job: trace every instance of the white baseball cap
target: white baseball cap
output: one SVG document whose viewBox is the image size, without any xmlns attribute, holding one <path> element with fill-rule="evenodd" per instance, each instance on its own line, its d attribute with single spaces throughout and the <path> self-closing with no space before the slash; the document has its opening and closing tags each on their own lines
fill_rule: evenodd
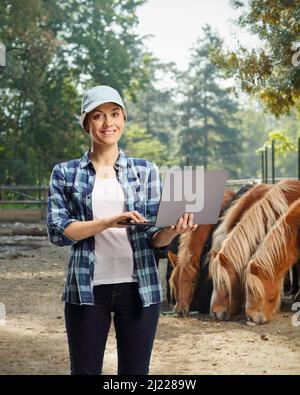
<svg viewBox="0 0 300 395">
<path fill-rule="evenodd" d="M 117 104 L 123 108 L 124 112 L 125 120 L 127 116 L 124 103 L 118 91 L 110 86 L 103 85 L 99 85 L 89 90 L 85 93 L 82 101 L 80 121 L 81 126 L 85 131 L 84 125 L 84 121 L 86 114 L 90 112 L 100 105 L 106 103 L 111 102 Z"/>
</svg>

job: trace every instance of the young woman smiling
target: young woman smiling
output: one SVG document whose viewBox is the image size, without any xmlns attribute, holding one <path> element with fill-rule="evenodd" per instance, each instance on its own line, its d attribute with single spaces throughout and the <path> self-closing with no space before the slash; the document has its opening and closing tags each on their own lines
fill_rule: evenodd
<svg viewBox="0 0 300 395">
<path fill-rule="evenodd" d="M 47 228 L 50 241 L 59 246 L 71 245 L 71 252 L 62 300 L 65 302 L 65 317 L 70 357 L 71 374 L 101 374 L 106 342 L 113 316 L 116 335 L 118 359 L 118 374 L 148 374 L 151 354 L 160 312 L 160 303 L 164 298 L 155 260 L 154 249 L 166 251 L 173 238 L 178 234 L 194 230 L 192 215 L 185 215 L 177 220 L 176 225 L 163 228 L 151 227 L 142 229 L 134 226 L 119 225 L 119 221 L 130 220 L 137 222 L 154 221 L 157 213 L 161 189 L 158 169 L 155 164 L 145 159 L 129 157 L 117 146 L 125 126 L 127 115 L 123 101 L 117 90 L 105 85 L 93 87 L 84 95 L 80 120 L 83 128 L 91 137 L 91 147 L 82 158 L 57 164 L 52 171 L 49 187 Z"/>
</svg>

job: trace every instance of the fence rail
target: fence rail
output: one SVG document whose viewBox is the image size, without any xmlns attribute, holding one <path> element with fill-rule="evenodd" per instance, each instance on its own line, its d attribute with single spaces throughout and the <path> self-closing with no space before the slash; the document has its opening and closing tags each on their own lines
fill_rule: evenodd
<svg viewBox="0 0 300 395">
<path fill-rule="evenodd" d="M 45 221 L 46 217 L 48 186 L 32 186 L 20 185 L 16 186 L 8 185 L 0 185 L 0 222 L 28 222 Z M 252 184 L 261 182 L 261 179 L 251 179 L 227 180 L 227 186 L 238 190 L 243 185 L 250 183 Z M 32 208 L 15 208 L 20 205 L 28 205 Z M 275 181 L 279 181 L 284 178 L 276 178 Z M 4 208 L 3 205 L 9 206 Z M 288 177 L 294 179 L 296 177 Z"/>
<path fill-rule="evenodd" d="M 48 186 L 32 186 L 20 185 L 16 186 L 6 185 L 0 185 L 0 204 L 15 204 L 38 205 L 43 205 L 47 204 Z M 229 180 L 227 182 L 227 187 L 238 187 L 248 183 L 260 183 L 262 179 L 253 178 L 249 179 Z M 25 197 L 25 199 L 13 198 L 4 198 L 9 192 L 20 197 Z M 275 181 L 276 182 L 281 180 L 285 178 L 276 178 Z M 298 179 L 295 177 L 288 177 L 294 179 Z M 30 192 L 25 194 L 24 191 Z"/>
<path fill-rule="evenodd" d="M 38 205 L 43 205 L 47 204 L 48 186 L 39 186 L 17 185 L 0 185 L 0 204 L 15 204 Z M 231 180 L 227 180 L 227 187 L 238 187 L 242 185 L 250 183 L 252 184 L 261 182 L 261 179 L 255 178 L 247 178 L 249 179 Z M 19 196 L 26 199 L 12 198 L 5 198 L 8 192 Z M 282 180 L 284 178 L 276 178 L 275 182 Z M 296 177 L 288 177 L 291 178 L 296 179 Z M 30 192 L 25 194 L 24 191 Z"/>
<path fill-rule="evenodd" d="M 38 205 L 43 205 L 47 204 L 48 186 L 35 186 L 17 185 L 11 186 L 13 185 L 0 185 L 0 205 L 7 204 L 15 204 Z"/>
</svg>

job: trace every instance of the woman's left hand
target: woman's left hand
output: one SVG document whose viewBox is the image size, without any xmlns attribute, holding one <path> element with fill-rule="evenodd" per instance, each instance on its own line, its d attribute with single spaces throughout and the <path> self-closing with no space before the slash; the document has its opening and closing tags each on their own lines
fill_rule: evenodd
<svg viewBox="0 0 300 395">
<path fill-rule="evenodd" d="M 198 224 L 193 224 L 193 213 L 187 214 L 189 213 L 184 213 L 184 215 L 178 218 L 176 225 L 172 226 L 165 227 L 164 229 L 169 233 L 175 235 L 188 232 L 193 231 L 197 228 Z"/>
<path fill-rule="evenodd" d="M 195 230 L 198 226 L 197 224 L 193 224 L 193 214 L 186 213 L 176 221 L 176 225 L 172 226 L 168 226 L 163 228 L 159 231 L 154 234 L 152 240 L 152 247 L 157 248 L 168 246 L 172 241 L 178 234 L 186 233 Z"/>
</svg>

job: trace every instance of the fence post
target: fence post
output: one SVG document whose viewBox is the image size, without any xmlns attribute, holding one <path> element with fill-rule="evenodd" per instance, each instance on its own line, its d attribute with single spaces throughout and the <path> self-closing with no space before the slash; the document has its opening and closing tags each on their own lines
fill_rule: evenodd
<svg viewBox="0 0 300 395">
<path fill-rule="evenodd" d="M 38 197 L 39 201 L 41 201 L 41 160 L 39 156 L 38 163 L 38 186 L 39 184 Z M 44 206 L 41 204 L 40 203 L 39 208 L 41 208 Z"/>
<path fill-rule="evenodd" d="M 43 207 L 42 212 L 42 219 L 45 220 L 47 219 L 47 204 L 43 204 L 42 207 Z M 48 199 L 48 188 L 44 188 L 46 189 L 43 189 L 43 190 L 42 196 L 43 194 L 43 199 L 46 203 Z"/>
<path fill-rule="evenodd" d="M 300 180 L 300 136 L 298 139 L 298 180 Z"/>
<path fill-rule="evenodd" d="M 265 181 L 264 166 L 264 151 L 261 151 L 261 173 L 262 183 L 266 182 Z"/>
<path fill-rule="evenodd" d="M 265 182 L 267 185 L 268 181 L 268 149 L 266 145 L 265 147 Z"/>
<path fill-rule="evenodd" d="M 272 169 L 272 184 L 275 184 L 275 142 L 276 141 L 272 140 L 272 149 L 271 153 Z"/>
</svg>

